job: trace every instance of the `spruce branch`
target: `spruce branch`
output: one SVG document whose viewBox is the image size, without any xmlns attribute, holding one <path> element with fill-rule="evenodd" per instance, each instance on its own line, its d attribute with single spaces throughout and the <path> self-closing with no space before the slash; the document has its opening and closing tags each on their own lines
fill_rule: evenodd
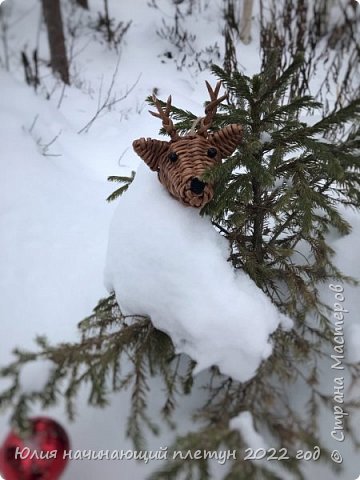
<svg viewBox="0 0 360 480">
<path fill-rule="evenodd" d="M 123 185 L 117 189 L 105 199 L 109 202 L 113 201 L 119 197 L 124 193 L 125 193 L 134 179 L 135 177 L 135 171 L 131 171 L 131 173 L 130 177 L 124 176 L 109 176 L 107 181 L 122 183 Z"/>
</svg>

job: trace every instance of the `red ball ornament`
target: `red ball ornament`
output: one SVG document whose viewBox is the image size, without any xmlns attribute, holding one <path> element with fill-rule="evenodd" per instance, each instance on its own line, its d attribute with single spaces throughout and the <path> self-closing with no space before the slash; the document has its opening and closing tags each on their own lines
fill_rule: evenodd
<svg viewBox="0 0 360 480">
<path fill-rule="evenodd" d="M 70 443 L 67 435 L 64 429 L 56 422 L 50 418 L 42 417 L 37 417 L 30 420 L 31 424 L 31 433 L 23 439 L 13 432 L 9 433 L 0 449 L 0 472 L 5 480 L 58 480 L 65 467 L 68 460 L 66 455 L 64 459 L 64 452 L 70 448 Z"/>
</svg>

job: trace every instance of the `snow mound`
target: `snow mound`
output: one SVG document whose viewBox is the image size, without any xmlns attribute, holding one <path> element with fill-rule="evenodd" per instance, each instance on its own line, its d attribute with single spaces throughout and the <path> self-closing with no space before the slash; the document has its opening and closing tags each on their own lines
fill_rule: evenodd
<svg viewBox="0 0 360 480">
<path fill-rule="evenodd" d="M 268 337 L 285 318 L 266 296 L 244 272 L 236 272 L 227 261 L 228 253 L 227 241 L 215 231 L 208 218 L 200 217 L 198 210 L 184 207 L 170 196 L 154 174 L 145 165 L 141 165 L 133 182 L 126 194 L 120 199 L 111 225 L 105 273 L 105 282 L 109 291 L 115 291 L 117 300 L 124 313 L 149 315 L 155 327 L 167 333 L 171 338 L 178 353 L 186 353 L 197 362 L 196 372 L 216 364 L 222 373 L 244 382 L 253 377 L 262 360 L 271 355 L 272 347 Z"/>
</svg>

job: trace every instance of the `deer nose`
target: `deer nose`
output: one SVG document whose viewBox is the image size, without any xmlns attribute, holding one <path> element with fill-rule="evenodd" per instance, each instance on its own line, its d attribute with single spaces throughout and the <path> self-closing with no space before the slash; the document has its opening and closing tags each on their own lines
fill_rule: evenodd
<svg viewBox="0 0 360 480">
<path fill-rule="evenodd" d="M 193 193 L 197 194 L 201 194 L 203 192 L 206 185 L 206 183 L 202 182 L 202 181 L 195 177 L 191 178 L 190 189 Z"/>
</svg>

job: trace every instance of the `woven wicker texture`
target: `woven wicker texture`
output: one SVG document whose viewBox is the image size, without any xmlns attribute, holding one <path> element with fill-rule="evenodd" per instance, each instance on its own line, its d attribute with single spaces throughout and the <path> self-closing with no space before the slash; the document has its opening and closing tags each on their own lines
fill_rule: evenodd
<svg viewBox="0 0 360 480">
<path fill-rule="evenodd" d="M 160 182 L 166 187 L 170 194 L 186 206 L 201 208 L 212 199 L 214 192 L 214 184 L 202 182 L 202 177 L 207 169 L 233 153 L 242 140 L 242 126 L 235 124 L 229 125 L 214 133 L 209 133 L 208 129 L 211 125 L 218 104 L 225 99 L 226 95 L 218 98 L 218 93 L 221 85 L 219 81 L 214 90 L 207 84 L 211 100 L 205 110 L 206 116 L 201 120 L 199 129 L 195 134 L 179 136 L 169 116 L 171 107 L 171 96 L 168 100 L 164 111 L 156 97 L 154 101 L 159 113 L 150 112 L 155 116 L 162 119 L 164 127 L 171 137 L 169 142 L 161 141 L 149 138 L 141 138 L 133 142 L 133 149 L 152 170 L 157 171 Z"/>
</svg>

